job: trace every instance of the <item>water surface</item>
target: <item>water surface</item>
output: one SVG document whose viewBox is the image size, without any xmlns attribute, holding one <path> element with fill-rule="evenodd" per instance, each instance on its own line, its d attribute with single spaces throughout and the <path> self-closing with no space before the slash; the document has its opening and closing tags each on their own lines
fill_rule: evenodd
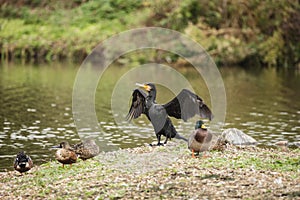
<svg viewBox="0 0 300 200">
<path fill-rule="evenodd" d="M 54 159 L 54 151 L 49 148 L 66 139 L 71 143 L 76 143 L 80 141 L 72 116 L 72 95 L 73 85 L 79 65 L 70 63 L 36 64 L 1 64 L 0 70 L 0 170 L 11 170 L 15 155 L 19 150 L 23 150 L 30 154 L 36 165 Z M 227 108 L 225 128 L 235 127 L 242 130 L 256 139 L 262 144 L 269 145 L 279 140 L 300 141 L 300 72 L 293 70 L 278 70 L 274 68 L 256 69 L 243 69 L 239 67 L 224 67 L 220 69 L 226 89 L 227 101 Z M 130 148 L 157 141 L 151 125 L 145 117 L 140 118 L 130 124 L 124 120 L 121 124 L 116 124 L 114 114 L 111 110 L 111 97 L 115 85 L 122 75 L 128 71 L 128 67 L 115 65 L 106 70 L 104 78 L 100 81 L 95 98 L 97 114 L 100 126 L 104 132 L 99 138 L 104 141 L 109 141 L 110 145 L 120 148 Z M 192 69 L 179 68 L 178 71 L 188 79 L 196 92 L 209 104 L 209 93 L 201 77 Z M 179 120 L 173 120 L 178 132 L 187 137 L 194 128 L 195 118 L 185 123 Z M 164 103 L 172 99 L 175 95 L 166 88 L 158 85 L 158 103 Z M 127 112 L 129 103 L 123 106 Z M 125 117 L 126 113 L 123 113 L 121 117 Z"/>
</svg>

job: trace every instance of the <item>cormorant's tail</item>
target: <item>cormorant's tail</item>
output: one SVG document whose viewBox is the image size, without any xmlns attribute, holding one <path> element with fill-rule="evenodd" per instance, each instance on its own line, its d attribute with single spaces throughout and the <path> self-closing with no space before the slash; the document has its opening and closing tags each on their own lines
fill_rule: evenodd
<svg viewBox="0 0 300 200">
<path fill-rule="evenodd" d="M 177 133 L 176 132 L 175 138 L 177 139 L 181 139 L 187 142 L 189 141 L 184 137 Z"/>
</svg>

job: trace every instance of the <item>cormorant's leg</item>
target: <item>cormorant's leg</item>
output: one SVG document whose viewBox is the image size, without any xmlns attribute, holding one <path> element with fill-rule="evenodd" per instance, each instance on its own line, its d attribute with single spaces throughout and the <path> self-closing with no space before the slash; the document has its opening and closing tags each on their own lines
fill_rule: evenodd
<svg viewBox="0 0 300 200">
<path fill-rule="evenodd" d="M 156 146 L 162 146 L 164 145 L 161 143 L 160 144 L 161 136 L 160 134 L 156 134 L 156 135 L 158 142 Z M 156 145 L 154 145 L 150 143 L 149 145 L 151 146 L 155 146 Z"/>
<path fill-rule="evenodd" d="M 157 134 L 157 137 L 158 141 L 157 146 L 162 146 L 160 145 L 164 146 L 163 145 L 161 142 L 160 144 L 161 136 L 160 134 Z"/>
<path fill-rule="evenodd" d="M 168 138 L 167 136 L 164 142 L 164 144 L 167 144 Z"/>
</svg>

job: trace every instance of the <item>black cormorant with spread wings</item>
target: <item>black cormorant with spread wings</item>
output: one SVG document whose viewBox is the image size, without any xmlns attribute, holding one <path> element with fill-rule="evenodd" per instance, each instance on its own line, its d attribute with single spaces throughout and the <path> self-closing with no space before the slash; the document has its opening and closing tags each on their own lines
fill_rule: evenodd
<svg viewBox="0 0 300 200">
<path fill-rule="evenodd" d="M 132 98 L 132 103 L 126 119 L 130 121 L 137 118 L 142 114 L 145 114 L 152 124 L 154 128 L 155 133 L 158 140 L 158 145 L 163 145 L 160 141 L 162 135 L 166 137 L 164 144 L 166 144 L 169 139 L 173 138 L 182 139 L 187 141 L 187 139 L 178 134 L 169 117 L 168 116 L 174 117 L 186 121 L 196 115 L 198 115 L 203 118 L 208 118 L 210 121 L 212 118 L 212 114 L 210 110 L 207 106 L 199 96 L 186 89 L 184 89 L 173 99 L 169 102 L 165 104 L 156 104 L 156 88 L 153 83 L 137 84 L 136 85 L 146 90 L 148 94 L 143 91 L 142 89 L 138 88 L 133 91 Z"/>
</svg>

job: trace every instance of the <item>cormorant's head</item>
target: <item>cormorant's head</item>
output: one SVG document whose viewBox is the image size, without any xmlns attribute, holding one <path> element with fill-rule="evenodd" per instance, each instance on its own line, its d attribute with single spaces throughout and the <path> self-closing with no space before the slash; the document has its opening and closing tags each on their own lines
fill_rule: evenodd
<svg viewBox="0 0 300 200">
<path fill-rule="evenodd" d="M 149 92 L 154 90 L 155 92 L 156 89 L 154 84 L 152 83 L 146 83 L 142 84 L 136 83 L 136 85 L 144 89 Z"/>
<path fill-rule="evenodd" d="M 199 129 L 200 128 L 204 130 L 207 130 L 207 128 L 204 123 L 204 122 L 200 120 L 196 122 L 195 129 Z"/>
</svg>

